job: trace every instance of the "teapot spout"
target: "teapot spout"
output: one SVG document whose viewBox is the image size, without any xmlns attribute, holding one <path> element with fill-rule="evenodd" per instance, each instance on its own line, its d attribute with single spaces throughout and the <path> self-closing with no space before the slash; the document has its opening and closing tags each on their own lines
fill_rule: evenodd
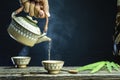
<svg viewBox="0 0 120 80">
<path fill-rule="evenodd" d="M 50 42 L 51 40 L 52 39 L 46 36 L 44 36 L 39 38 L 38 39 L 36 43 L 36 44 L 46 41 Z"/>
</svg>

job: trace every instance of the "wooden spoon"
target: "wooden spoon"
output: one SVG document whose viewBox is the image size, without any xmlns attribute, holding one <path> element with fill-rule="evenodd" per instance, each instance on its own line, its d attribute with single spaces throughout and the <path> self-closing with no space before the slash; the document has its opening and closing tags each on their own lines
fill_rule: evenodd
<svg viewBox="0 0 120 80">
<path fill-rule="evenodd" d="M 63 69 L 60 71 L 65 71 L 72 74 L 77 74 L 79 72 L 76 70 L 67 70 Z"/>
</svg>

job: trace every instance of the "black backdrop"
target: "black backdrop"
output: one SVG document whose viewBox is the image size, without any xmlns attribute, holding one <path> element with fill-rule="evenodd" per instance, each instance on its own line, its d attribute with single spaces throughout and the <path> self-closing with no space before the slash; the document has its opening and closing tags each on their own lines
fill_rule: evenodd
<svg viewBox="0 0 120 80">
<path fill-rule="evenodd" d="M 113 41 L 112 40 L 112 35 L 114 31 L 115 22 L 116 8 L 116 1 L 114 0 L 74 0 L 76 1 L 70 0 L 49 0 L 50 10 L 51 16 L 49 20 L 49 28 L 48 33 L 47 35 L 52 38 L 52 40 L 51 59 L 57 59 L 64 60 L 66 66 L 75 66 L 82 65 L 102 60 L 108 60 L 113 61 L 120 62 L 120 60 L 119 56 L 114 56 L 112 52 Z M 33 47 L 26 47 L 12 39 L 8 34 L 7 31 L 8 25 L 10 24 L 11 18 L 11 13 L 15 10 L 20 7 L 18 1 L 16 0 L 2 0 L 0 7 L 0 58 L 0 66 L 5 66 L 12 65 L 11 59 L 9 59 L 13 56 L 22 55 L 26 55 L 31 57 L 32 58 L 30 64 L 30 65 L 34 66 L 38 66 L 41 65 L 41 61 L 48 58 L 47 57 L 48 42 L 44 42 L 36 45 Z M 38 19 L 38 20 L 42 21 L 39 19 Z"/>
</svg>

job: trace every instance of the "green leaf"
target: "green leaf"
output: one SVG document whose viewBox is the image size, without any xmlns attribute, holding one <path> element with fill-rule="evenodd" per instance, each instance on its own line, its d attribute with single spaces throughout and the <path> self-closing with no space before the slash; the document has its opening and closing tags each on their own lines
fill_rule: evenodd
<svg viewBox="0 0 120 80">
<path fill-rule="evenodd" d="M 110 62 L 108 60 L 106 63 L 106 66 L 109 72 L 112 72 L 112 66 Z"/>
<path fill-rule="evenodd" d="M 94 73 L 98 71 L 103 67 L 104 67 L 106 62 L 104 62 L 100 63 L 97 67 L 93 68 L 94 69 L 90 72 L 93 73 Z"/>
<path fill-rule="evenodd" d="M 119 69 L 117 65 L 115 64 L 117 63 L 111 62 L 112 67 L 116 70 L 119 71 Z"/>
<path fill-rule="evenodd" d="M 102 63 L 106 62 L 104 61 L 100 61 L 98 62 L 92 63 L 78 68 L 75 70 L 80 71 L 89 70 L 94 68 Z"/>
</svg>

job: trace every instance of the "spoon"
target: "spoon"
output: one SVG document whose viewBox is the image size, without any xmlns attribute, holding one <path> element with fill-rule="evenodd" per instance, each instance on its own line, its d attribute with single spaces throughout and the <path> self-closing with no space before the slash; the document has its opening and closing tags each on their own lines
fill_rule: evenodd
<svg viewBox="0 0 120 80">
<path fill-rule="evenodd" d="M 76 70 L 67 70 L 63 69 L 60 71 L 65 71 L 72 74 L 77 74 L 79 72 Z"/>
</svg>

